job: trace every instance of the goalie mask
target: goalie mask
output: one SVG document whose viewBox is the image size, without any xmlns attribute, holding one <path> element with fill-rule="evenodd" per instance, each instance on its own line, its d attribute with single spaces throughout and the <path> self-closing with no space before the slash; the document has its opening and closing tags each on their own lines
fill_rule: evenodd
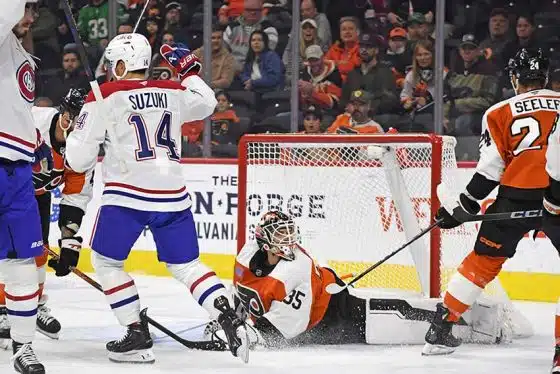
<svg viewBox="0 0 560 374">
<path fill-rule="evenodd" d="M 268 251 L 286 260 L 291 261 L 295 258 L 294 250 L 298 247 L 299 241 L 299 231 L 294 221 L 287 215 L 278 211 L 271 211 L 264 214 L 255 230 L 255 237 L 260 250 L 264 251 Z"/>
</svg>

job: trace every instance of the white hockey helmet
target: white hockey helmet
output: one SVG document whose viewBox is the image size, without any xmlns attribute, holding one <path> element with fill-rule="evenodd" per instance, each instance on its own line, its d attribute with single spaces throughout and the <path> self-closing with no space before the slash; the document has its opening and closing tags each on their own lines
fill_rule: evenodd
<svg viewBox="0 0 560 374">
<path fill-rule="evenodd" d="M 264 251 L 268 251 L 286 260 L 291 261 L 295 259 L 295 255 L 294 251 L 298 248 L 300 241 L 299 229 L 291 217 L 286 214 L 279 211 L 269 211 L 263 215 L 259 223 L 255 229 L 255 238 L 260 249 Z"/>
<path fill-rule="evenodd" d="M 143 35 L 136 33 L 126 33 L 117 36 L 111 40 L 105 50 L 104 55 L 109 64 L 110 69 L 113 75 L 117 80 L 121 79 L 129 72 L 146 69 L 149 68 L 152 55 L 152 50 L 148 41 Z M 125 65 L 125 72 L 120 76 L 116 74 L 115 69 L 119 61 L 123 61 Z"/>
</svg>

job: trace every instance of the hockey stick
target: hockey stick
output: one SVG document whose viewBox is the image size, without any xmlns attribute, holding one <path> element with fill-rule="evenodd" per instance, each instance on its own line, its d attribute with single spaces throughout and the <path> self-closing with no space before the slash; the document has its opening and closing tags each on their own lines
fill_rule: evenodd
<svg viewBox="0 0 560 374">
<path fill-rule="evenodd" d="M 444 220 L 440 219 L 434 222 L 415 236 L 410 240 L 394 251 L 358 275 L 351 281 L 343 286 L 333 283 L 327 285 L 325 289 L 327 293 L 331 294 L 336 294 L 341 292 L 351 286 L 375 269 L 397 254 L 411 244 L 429 232 L 433 229 L 440 223 Z"/>
<path fill-rule="evenodd" d="M 535 218 L 542 217 L 543 213 L 542 210 L 528 210 L 522 211 L 504 212 L 498 213 L 476 214 L 471 214 L 461 209 L 460 212 L 455 212 L 453 216 L 460 222 L 465 223 L 463 222 L 488 221 L 495 221 L 516 219 L 520 219 Z"/>
<path fill-rule="evenodd" d="M 77 26 L 72 13 L 68 0 L 65 0 L 61 2 L 69 27 L 77 47 L 83 67 L 89 80 L 90 85 L 96 101 L 99 105 L 101 107 L 98 114 L 101 115 L 102 122 L 108 123 L 107 119 L 105 117 L 105 113 L 101 105 L 104 99 L 100 89 L 100 87 L 93 73 L 89 63 L 84 45 L 79 35 Z M 113 125 L 109 123 L 107 129 L 115 150 L 115 155 L 120 167 L 122 173 L 127 173 L 127 168 L 126 164 L 122 158 L 117 156 L 119 148 L 118 141 L 115 129 Z"/>
<path fill-rule="evenodd" d="M 143 16 L 144 15 L 147 8 L 150 2 L 150 0 L 145 0 L 145 4 L 137 20 L 133 30 L 133 33 L 136 33 L 137 30 Z"/>
<path fill-rule="evenodd" d="M 166 334 L 181 344 L 190 349 L 204 350 L 209 351 L 224 351 L 229 350 L 224 342 L 220 341 L 192 341 L 182 338 L 160 324 L 147 315 L 147 308 L 144 308 L 140 313 L 140 318 Z M 70 267 L 71 272 L 86 282 L 99 291 L 104 292 L 101 285 L 90 277 L 75 267 Z M 59 255 L 48 247 L 48 252 L 53 258 L 58 259 Z"/>
</svg>

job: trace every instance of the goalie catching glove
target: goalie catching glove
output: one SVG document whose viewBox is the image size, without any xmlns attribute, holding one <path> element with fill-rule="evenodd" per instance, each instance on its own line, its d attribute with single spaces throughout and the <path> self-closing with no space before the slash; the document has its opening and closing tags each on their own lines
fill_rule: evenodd
<svg viewBox="0 0 560 374">
<path fill-rule="evenodd" d="M 467 213 L 472 215 L 477 214 L 480 210 L 480 204 L 471 196 L 465 192 L 455 196 L 443 183 L 437 186 L 437 194 L 440 201 L 441 205 L 436 214 L 436 220 L 443 220 L 437 225 L 441 228 L 446 229 L 452 229 L 459 226 L 463 223 L 460 217 L 462 213 Z"/>
<path fill-rule="evenodd" d="M 76 267 L 78 263 L 79 257 L 79 252 L 81 248 L 83 239 L 77 236 L 72 237 L 59 239 L 60 255 L 58 259 L 50 259 L 48 262 L 48 266 L 55 270 L 55 275 L 59 277 L 66 276 L 71 272 L 71 268 Z"/>
<path fill-rule="evenodd" d="M 200 61 L 196 55 L 191 52 L 185 45 L 179 43 L 172 46 L 165 44 L 161 46 L 160 53 L 167 62 L 177 70 L 180 80 L 182 80 L 192 75 L 198 75 L 202 67 Z"/>
</svg>

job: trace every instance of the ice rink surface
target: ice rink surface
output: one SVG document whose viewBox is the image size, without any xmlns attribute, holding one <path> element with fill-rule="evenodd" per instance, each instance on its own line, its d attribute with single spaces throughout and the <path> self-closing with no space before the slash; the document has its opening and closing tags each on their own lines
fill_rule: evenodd
<svg viewBox="0 0 560 374">
<path fill-rule="evenodd" d="M 118 364 L 110 362 L 106 357 L 105 342 L 121 337 L 125 331 L 117 323 L 105 300 L 104 296 L 80 279 L 72 275 L 58 279 L 49 273 L 46 288 L 50 299 L 48 304 L 63 326 L 60 339 L 55 341 L 38 334 L 34 347 L 48 374 L 133 374 L 164 373 L 168 374 L 201 373 L 307 374 L 346 373 L 390 374 L 440 373 L 549 374 L 552 357 L 554 304 L 530 303 L 516 303 L 517 308 L 534 324 L 535 335 L 530 338 L 516 341 L 511 345 L 495 346 L 464 345 L 452 356 L 426 357 L 420 356 L 421 346 L 379 346 L 357 345 L 301 348 L 277 351 L 258 350 L 251 352 L 250 362 L 246 365 L 227 352 L 205 352 L 188 350 L 152 328 L 156 336 L 154 348 L 156 363 L 152 365 Z M 195 303 L 185 287 L 170 278 L 161 278 L 133 275 L 138 286 L 143 307 L 149 307 L 149 316 L 175 331 L 180 331 L 199 324 L 207 320 L 206 312 Z M 9 361 L 12 352 L 0 351 L 0 374 L 15 373 Z M 197 329 L 181 335 L 193 339 L 200 338 L 203 330 Z"/>
</svg>

